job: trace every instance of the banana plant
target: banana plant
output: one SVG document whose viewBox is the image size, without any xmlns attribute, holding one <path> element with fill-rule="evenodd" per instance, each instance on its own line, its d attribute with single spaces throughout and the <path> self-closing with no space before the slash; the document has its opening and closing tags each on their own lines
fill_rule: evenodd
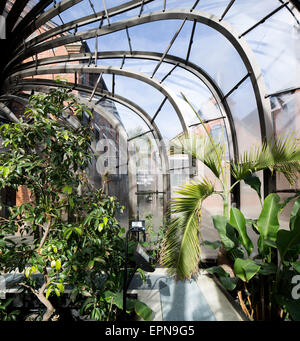
<svg viewBox="0 0 300 341">
<path fill-rule="evenodd" d="M 220 232 L 222 236 L 226 239 L 224 231 L 229 229 L 226 222 L 230 217 L 230 195 L 235 186 L 243 181 L 256 191 L 261 199 L 260 186 L 260 180 L 255 174 L 259 171 L 268 169 L 272 172 L 282 173 L 290 184 L 294 183 L 299 173 L 300 167 L 300 148 L 297 144 L 297 138 L 291 134 L 283 139 L 274 137 L 268 141 L 263 142 L 261 146 L 255 146 L 241 156 L 239 160 L 231 160 L 227 162 L 227 158 L 224 137 L 222 143 L 215 142 L 197 111 L 193 107 L 182 93 L 183 98 L 187 102 L 198 118 L 205 130 L 207 136 L 203 137 L 196 135 L 179 137 L 174 146 L 181 151 L 191 155 L 210 169 L 221 186 L 221 191 L 217 191 L 214 184 L 207 178 L 192 181 L 179 187 L 175 192 L 181 196 L 171 199 L 169 212 L 170 222 L 165 236 L 161 253 L 161 264 L 168 269 L 169 275 L 174 275 L 181 279 L 188 279 L 198 272 L 198 266 L 201 254 L 201 249 L 199 244 L 201 220 L 201 210 L 203 202 L 206 198 L 214 194 L 220 195 L 223 201 L 223 221 L 214 222 L 216 227 Z M 247 242 L 247 250 L 251 251 L 251 243 L 244 234 L 239 236 Z M 236 181 L 232 184 L 228 181 L 230 173 Z M 236 225 L 238 230 L 241 223 L 238 219 Z M 227 244 L 221 238 L 222 247 Z M 232 222 L 237 219 L 233 212 Z M 260 245 L 263 249 L 265 241 Z M 239 251 L 234 248 L 238 255 Z M 215 219 L 222 220 L 220 217 Z"/>
<path fill-rule="evenodd" d="M 208 272 L 215 274 L 226 289 L 231 291 L 236 289 L 242 308 L 250 319 L 263 320 L 285 319 L 287 317 L 294 320 L 300 320 L 300 300 L 292 298 L 292 278 L 300 273 L 300 264 L 299 260 L 300 250 L 300 192 L 294 204 L 290 218 L 289 231 L 279 227 L 279 216 L 285 206 L 293 197 L 289 198 L 282 202 L 277 194 L 272 193 L 268 195 L 264 201 L 260 216 L 255 220 L 247 220 L 238 208 L 230 208 L 230 220 L 225 222 L 230 228 L 235 230 L 235 234 L 231 233 L 229 228 L 223 234 L 219 233 L 227 251 L 241 254 L 234 261 L 233 269 L 236 277 L 229 277 L 222 267 L 217 266 L 209 268 Z M 257 244 L 257 254 L 253 253 L 253 244 L 247 233 L 247 229 L 252 227 L 258 235 Z M 218 222 L 224 220 L 223 216 L 218 216 L 213 218 L 215 227 L 219 230 Z M 275 261 L 272 257 L 272 250 L 279 251 L 279 262 Z"/>
</svg>

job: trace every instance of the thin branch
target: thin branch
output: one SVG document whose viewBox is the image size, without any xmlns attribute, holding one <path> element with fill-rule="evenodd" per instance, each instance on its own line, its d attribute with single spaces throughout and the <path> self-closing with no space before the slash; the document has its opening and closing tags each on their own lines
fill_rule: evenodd
<svg viewBox="0 0 300 341">
<path fill-rule="evenodd" d="M 38 254 L 40 254 L 40 250 L 42 247 L 46 239 L 50 229 L 51 224 L 51 220 L 50 218 L 44 234 L 39 246 L 37 250 Z"/>
</svg>

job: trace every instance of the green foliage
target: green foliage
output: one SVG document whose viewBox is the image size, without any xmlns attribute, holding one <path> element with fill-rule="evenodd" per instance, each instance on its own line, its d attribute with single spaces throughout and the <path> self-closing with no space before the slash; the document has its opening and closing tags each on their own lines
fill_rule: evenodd
<svg viewBox="0 0 300 341">
<path fill-rule="evenodd" d="M 19 310 L 9 309 L 11 307 L 9 307 L 12 303 L 13 299 L 11 298 L 4 300 L 0 300 L 0 321 L 15 321 L 17 320 L 17 316 L 21 313 L 20 312 Z"/>
<path fill-rule="evenodd" d="M 257 220 L 247 221 L 239 210 L 232 208 L 229 220 L 221 216 L 213 217 L 214 226 L 218 230 L 220 238 L 227 249 L 233 261 L 233 269 L 236 277 L 229 278 L 229 274 L 220 267 L 213 267 L 207 270 L 217 275 L 220 281 L 226 289 L 231 291 L 237 289 L 241 291 L 242 286 L 247 307 L 245 311 L 251 319 L 284 319 L 287 315 L 291 319 L 300 320 L 298 310 L 300 306 L 300 299 L 296 300 L 291 297 L 292 289 L 292 278 L 300 272 L 300 264 L 298 260 L 300 255 L 300 211 L 298 210 L 299 198 L 295 201 L 290 218 L 292 230 L 280 229 L 279 216 L 284 206 L 289 200 L 282 202 L 277 194 L 270 194 L 265 198 L 261 212 Z M 253 244 L 247 234 L 247 229 L 253 224 L 259 236 L 257 243 L 258 254 L 252 254 Z M 240 251 L 242 246 L 247 251 L 247 255 L 235 256 Z M 228 226 L 234 226 L 237 235 L 228 232 Z M 279 252 L 279 263 L 274 258 L 274 250 Z"/>
<path fill-rule="evenodd" d="M 222 143 L 215 142 L 209 132 L 205 124 L 198 113 L 183 95 L 182 95 L 200 121 L 206 133 L 205 137 L 196 135 L 179 137 L 174 143 L 174 153 L 184 153 L 189 154 L 204 164 L 214 174 L 216 182 L 221 186 L 221 191 L 216 191 L 215 186 L 205 178 L 196 182 L 191 182 L 181 187 L 176 193 L 180 196 L 171 200 L 170 207 L 170 223 L 163 244 L 161 260 L 164 266 L 168 268 L 170 273 L 178 275 L 182 279 L 190 278 L 192 274 L 196 273 L 201 251 L 199 246 L 201 213 L 201 207 L 204 200 L 209 196 L 215 194 L 220 195 L 223 201 L 223 217 L 219 216 L 214 218 L 215 227 L 218 229 L 223 247 L 234 259 L 243 255 L 243 251 L 235 245 L 240 243 L 246 250 L 249 256 L 254 246 L 246 233 L 246 221 L 239 211 L 234 209 L 230 211 L 229 205 L 231 192 L 237 184 L 243 181 L 258 193 L 261 200 L 260 180 L 255 173 L 262 170 L 281 172 L 292 185 L 296 181 L 300 168 L 300 148 L 297 142 L 297 138 L 292 134 L 284 138 L 273 137 L 259 146 L 252 148 L 241 156 L 239 160 L 232 160 L 228 162 L 224 138 Z M 279 204 L 276 195 L 268 199 L 256 224 L 251 224 L 256 233 L 260 233 L 259 247 L 261 252 L 268 253 L 270 243 L 274 245 L 276 233 L 279 227 L 277 215 L 286 203 Z M 228 182 L 230 176 L 236 181 L 232 184 Z M 294 215 L 291 219 L 291 226 L 294 226 Z M 299 203 L 295 209 L 294 214 L 299 210 Z M 235 235 L 235 230 L 238 234 L 238 241 Z"/>
<path fill-rule="evenodd" d="M 84 111 L 91 114 L 88 109 L 79 104 L 66 88 L 52 90 L 48 95 L 32 95 L 24 117 L 19 123 L 4 124 L 0 128 L 0 134 L 4 145 L 7 149 L 0 152 L 0 188 L 25 186 L 31 192 L 31 202 L 10 208 L 10 216 L 6 219 L 0 217 L 0 271 L 6 273 L 17 270 L 24 273 L 24 279 L 21 285 L 39 298 L 43 296 L 51 303 L 51 297 L 60 297 L 70 290 L 70 299 L 78 308 L 92 299 L 93 305 L 88 311 L 92 319 L 100 320 L 115 319 L 117 312 L 117 308 L 112 309 L 105 294 L 108 290 L 117 294 L 122 286 L 122 271 L 124 249 L 123 230 L 115 217 L 116 211 L 122 209 L 115 198 L 104 195 L 101 190 L 96 191 L 89 184 L 86 171 L 92 156 L 91 148 L 92 134 L 90 126 L 79 124 Z M 22 234 L 18 241 L 9 238 L 18 231 Z M 76 123 L 72 125 L 65 119 L 71 114 Z M 42 278 L 42 283 L 37 278 Z"/>
<path fill-rule="evenodd" d="M 160 253 L 163 241 L 163 239 L 165 235 L 166 225 L 163 225 L 158 227 L 154 226 L 152 219 L 153 219 L 153 214 L 149 214 L 145 217 L 146 229 L 146 233 L 147 237 L 148 237 L 146 241 L 141 241 L 140 243 L 152 259 L 154 264 L 159 263 L 160 259 Z"/>
<path fill-rule="evenodd" d="M 175 192 L 181 196 L 173 199 L 170 206 L 170 214 L 176 216 L 171 218 L 163 243 L 161 260 L 163 265 L 168 268 L 168 270 L 171 275 L 176 273 L 179 278 L 189 278 L 198 271 L 198 266 L 200 259 L 200 252 L 201 252 L 199 240 L 200 232 L 199 225 L 201 217 L 201 209 L 203 200 L 213 192 L 213 186 L 209 181 L 203 180 L 203 182 L 198 182 L 194 181 L 182 186 Z"/>
</svg>

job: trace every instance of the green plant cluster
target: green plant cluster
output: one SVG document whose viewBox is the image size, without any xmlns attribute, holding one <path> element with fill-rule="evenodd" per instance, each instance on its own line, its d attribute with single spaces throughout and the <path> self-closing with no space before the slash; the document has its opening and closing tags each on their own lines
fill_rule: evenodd
<svg viewBox="0 0 300 341">
<path fill-rule="evenodd" d="M 39 94 L 31 96 L 23 118 L 17 123 L 3 124 L 0 128 L 3 149 L 0 153 L 0 188 L 10 187 L 16 190 L 21 186 L 25 187 L 31 195 L 30 201 L 10 208 L 9 217 L 0 217 L 0 273 L 20 272 L 24 274 L 20 287 L 36 296 L 45 308 L 42 320 L 50 320 L 57 308 L 51 303 L 51 298 L 59 299 L 66 295 L 70 298 L 71 306 L 94 320 L 115 320 L 120 310 L 120 306 L 116 300 L 122 287 L 124 252 L 124 231 L 115 217 L 117 210 L 123 210 L 115 197 L 105 195 L 103 189 L 95 190 L 89 183 L 87 170 L 93 154 L 91 148 L 93 133 L 90 125 L 81 123 L 83 112 L 91 116 L 91 112 L 77 101 L 76 97 L 72 95 L 66 87 L 51 90 L 49 94 L 43 95 Z M 67 118 L 72 117 L 72 122 Z"/>
<path fill-rule="evenodd" d="M 274 172 L 281 173 L 292 186 L 299 176 L 300 168 L 300 147 L 297 141 L 297 137 L 292 133 L 284 137 L 278 137 L 274 136 L 259 146 L 254 146 L 242 155 L 239 160 L 228 160 L 226 153 L 225 136 L 222 143 L 214 141 L 201 117 L 183 95 L 184 98 L 198 117 L 207 135 L 180 136 L 175 143 L 174 152 L 185 153 L 189 154 L 204 164 L 214 175 L 215 181 L 205 177 L 191 181 L 181 186 L 175 192 L 180 195 L 172 199 L 170 205 L 170 222 L 163 241 L 161 258 L 163 266 L 167 268 L 170 274 L 175 275 L 181 279 L 188 279 L 199 273 L 199 264 L 201 257 L 201 229 L 202 207 L 204 200 L 212 195 L 219 195 L 223 202 L 223 216 L 213 216 L 213 223 L 218 232 L 220 240 L 214 242 L 206 241 L 202 244 L 219 250 L 219 254 L 232 265 L 233 278 L 221 267 L 213 267 L 209 271 L 217 275 L 226 289 L 231 290 L 236 289 L 239 301 L 243 309 L 249 318 L 258 320 L 291 318 L 296 320 L 300 319 L 299 313 L 300 309 L 299 302 L 291 297 L 292 287 L 292 278 L 299 272 L 300 238 L 300 224 L 299 199 L 295 202 L 290 221 L 290 230 L 280 229 L 279 216 L 286 204 L 296 197 L 291 197 L 282 202 L 277 194 L 271 194 L 263 199 L 261 193 L 261 183 L 256 173 L 260 171 L 266 171 L 270 176 Z M 230 198 L 233 189 L 242 181 L 256 191 L 262 204 L 262 210 L 256 220 L 247 220 L 241 211 L 231 205 Z M 258 253 L 253 257 L 254 241 L 250 239 L 247 232 L 249 228 L 253 229 L 258 237 L 257 245 Z M 216 190 L 217 182 L 221 190 Z M 230 178 L 234 179 L 232 184 Z"/>
<path fill-rule="evenodd" d="M 210 267 L 208 271 L 217 275 L 223 286 L 228 290 L 237 290 L 243 309 L 249 318 L 257 320 L 272 320 L 289 318 L 295 320 L 300 320 L 300 301 L 292 297 L 293 283 L 292 278 L 300 273 L 300 264 L 299 260 L 300 250 L 300 196 L 295 202 L 291 214 L 289 224 L 289 230 L 280 227 L 279 216 L 286 204 L 293 198 L 291 197 L 282 202 L 277 194 L 269 194 L 265 199 L 258 219 L 247 220 L 241 211 L 236 208 L 232 207 L 230 211 L 230 218 L 226 220 L 225 216 L 213 216 L 213 223 L 220 236 L 220 242 L 206 242 L 202 244 L 216 249 L 222 243 L 233 262 L 234 277 L 232 277 L 220 266 Z M 257 235 L 257 242 L 255 253 L 253 242 L 248 236 L 247 229 L 253 229 Z M 277 258 L 277 250 L 279 255 L 279 262 Z"/>
</svg>

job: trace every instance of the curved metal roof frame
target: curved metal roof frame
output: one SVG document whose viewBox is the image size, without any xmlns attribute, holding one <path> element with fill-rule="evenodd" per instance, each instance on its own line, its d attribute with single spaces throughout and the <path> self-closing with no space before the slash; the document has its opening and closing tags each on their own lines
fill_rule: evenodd
<svg viewBox="0 0 300 341">
<path fill-rule="evenodd" d="M 234 123 L 232 115 L 225 96 L 222 91 L 211 77 L 201 68 L 197 65 L 179 57 L 167 54 L 164 58 L 164 63 L 172 64 L 173 65 L 191 73 L 197 77 L 209 90 L 211 92 L 217 103 L 221 113 L 221 117 L 227 117 L 228 121 L 224 120 L 226 130 L 229 144 L 229 149 L 230 155 L 233 155 L 234 159 L 237 159 L 239 154 Z M 54 57 L 38 59 L 36 61 L 32 61 L 25 63 L 11 71 L 11 73 L 24 70 L 33 67 L 76 61 L 80 61 L 82 62 L 91 60 L 93 57 L 93 53 L 83 53 L 81 54 L 65 55 Z M 106 51 L 97 56 L 98 59 L 109 59 L 122 58 L 124 63 L 126 59 L 139 59 L 160 61 L 163 55 L 162 53 L 143 51 Z M 162 83 L 166 76 L 159 82 Z"/>
<path fill-rule="evenodd" d="M 52 48 L 74 42 L 96 37 L 132 27 L 138 25 L 149 22 L 168 19 L 178 19 L 196 21 L 209 26 L 215 29 L 223 35 L 229 40 L 240 56 L 248 72 L 253 88 L 255 95 L 260 121 L 262 138 L 268 138 L 272 135 L 273 129 L 270 111 L 270 103 L 265 97 L 266 91 L 262 75 L 252 52 L 243 38 L 239 37 L 238 33 L 228 24 L 223 21 L 222 22 L 215 16 L 198 11 L 181 10 L 179 11 L 171 11 L 157 12 L 119 22 L 97 29 L 93 29 L 81 32 L 74 35 L 68 35 L 48 41 L 27 49 L 20 55 L 12 59 L 8 66 L 11 67 L 26 58 Z"/>
<path fill-rule="evenodd" d="M 188 128 L 185 120 L 175 99 L 161 83 L 153 78 L 134 71 L 115 68 L 91 67 L 77 67 L 73 65 L 44 67 L 43 62 L 51 63 L 55 59 L 36 61 L 35 67 L 27 69 L 31 63 L 25 64 L 20 68 L 18 66 L 26 58 L 55 47 L 104 35 L 125 29 L 128 34 L 128 28 L 150 22 L 171 19 L 188 20 L 210 26 L 228 39 L 241 58 L 248 72 L 246 76 L 224 96 L 220 90 L 210 77 L 203 76 L 203 71 L 186 61 L 186 69 L 200 76 L 213 94 L 218 100 L 221 110 L 225 110 L 228 118 L 233 142 L 235 159 L 237 155 L 237 143 L 235 135 L 234 126 L 226 99 L 234 91 L 249 77 L 253 88 L 259 117 L 262 140 L 268 139 L 273 134 L 273 125 L 271 117 L 270 102 L 267 96 L 262 74 L 256 62 L 253 54 L 243 37 L 248 32 L 264 21 L 262 20 L 240 35 L 227 23 L 223 21 L 227 8 L 221 19 L 216 16 L 195 10 L 197 3 L 189 10 L 166 10 L 165 4 L 162 12 L 158 12 L 142 15 L 143 5 L 154 0 L 134 0 L 107 10 L 103 4 L 105 10 L 56 27 L 25 43 L 25 39 L 39 27 L 55 16 L 83 0 L 63 0 L 59 3 L 54 2 L 54 6 L 45 12 L 43 11 L 52 1 L 46 0 L 38 3 L 16 26 L 12 31 L 8 33 L 9 37 L 14 37 L 10 47 L 15 56 L 6 64 L 6 86 L 6 91 L 13 92 L 16 79 L 18 82 L 20 77 L 26 77 L 32 75 L 68 72 L 101 72 L 129 77 L 146 82 L 164 94 L 173 106 L 180 120 L 184 131 L 188 133 Z M 182 64 L 178 57 L 167 55 L 168 49 L 164 55 L 157 55 L 145 52 L 130 51 L 131 57 L 150 59 L 160 58 L 157 67 L 162 61 L 174 63 L 177 58 L 177 64 Z M 110 24 L 109 17 L 140 6 L 140 13 L 137 17 Z M 10 16 L 7 25 L 12 28 L 16 21 L 16 14 L 22 9 L 16 1 L 12 7 Z M 100 22 L 99 28 L 81 32 L 77 32 L 77 28 L 96 21 Z M 272 12 L 269 16 L 284 7 L 288 7 L 289 2 L 279 1 L 283 4 Z M 109 25 L 103 26 L 103 21 L 106 17 Z M 63 34 L 74 28 L 74 34 Z M 111 54 L 111 58 L 116 58 L 117 52 Z M 125 53 L 125 57 L 129 58 L 128 51 L 121 51 Z M 59 34 L 63 35 L 58 38 L 54 38 Z M 55 39 L 45 41 L 50 37 Z M 13 74 L 8 71 L 14 69 Z M 265 189 L 268 193 L 267 186 Z"/>
<path fill-rule="evenodd" d="M 105 90 L 101 89 L 101 91 L 97 90 L 94 93 L 95 96 L 101 96 L 116 102 L 128 108 L 141 118 L 149 128 L 153 136 L 158 149 L 162 167 L 163 183 L 163 190 L 166 194 L 164 197 L 164 210 L 166 213 L 170 195 L 170 188 L 169 167 L 167 151 L 163 138 L 156 124 L 152 120 L 150 116 L 140 107 L 131 101 L 123 97 Z M 93 103 L 81 96 L 76 95 L 81 102 L 86 105 L 99 114 L 112 124 L 113 127 L 121 133 L 123 139 L 120 145 L 121 148 L 126 146 L 127 135 L 124 129 L 118 120 L 109 112 L 97 105 L 98 101 Z M 47 93 L 54 87 L 64 86 L 52 80 L 42 79 L 25 79 L 14 87 L 18 90 L 38 91 Z M 94 90 L 92 87 L 85 85 L 79 85 L 68 83 L 67 87 L 74 90 L 88 94 L 92 94 Z M 14 100 L 25 105 L 28 103 L 28 100 L 16 95 L 5 95 L 0 97 L 0 101 Z M 125 152 L 127 155 L 127 149 L 120 151 L 121 159 L 121 163 L 118 168 L 127 167 L 127 166 L 132 168 L 134 164 L 128 155 L 128 161 L 122 156 Z M 8 118 L 12 119 L 11 113 L 10 109 L 6 108 L 5 113 Z M 4 105 L 0 102 L 0 110 Z M 133 182 L 133 177 L 129 178 Z M 17 122 L 17 118 L 13 120 Z M 131 173 L 134 173 L 131 168 Z"/>
</svg>

